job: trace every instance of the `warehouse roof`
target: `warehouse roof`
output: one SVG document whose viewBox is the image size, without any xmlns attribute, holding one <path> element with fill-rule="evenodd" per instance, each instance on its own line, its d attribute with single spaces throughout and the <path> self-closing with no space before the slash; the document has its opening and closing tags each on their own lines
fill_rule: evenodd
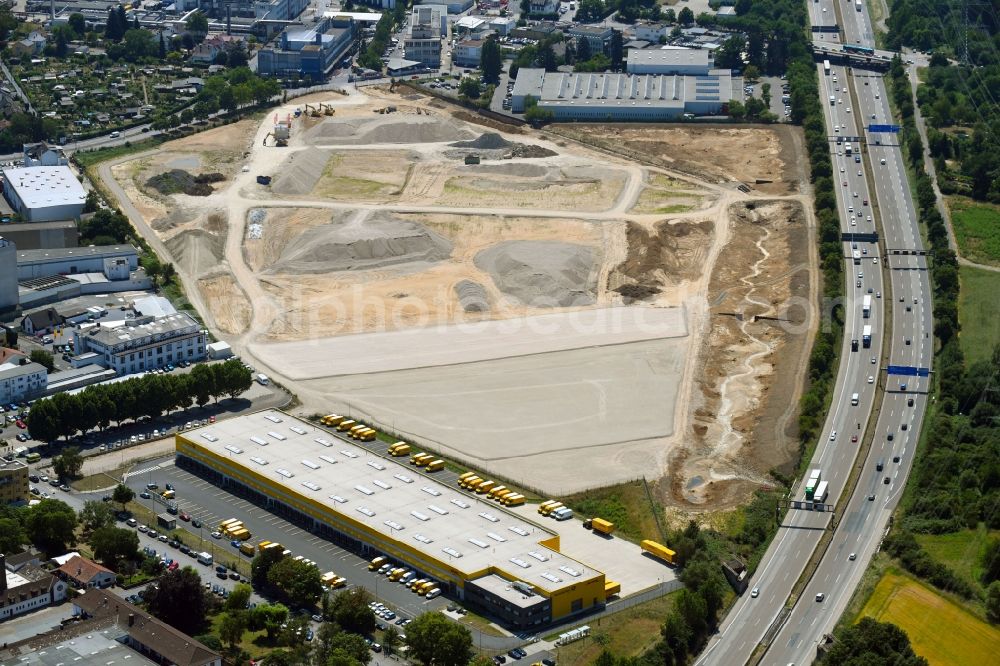
<svg viewBox="0 0 1000 666">
<path fill-rule="evenodd" d="M 710 52 L 702 49 L 650 49 L 646 50 L 630 50 L 627 55 L 627 64 L 629 68 L 636 65 L 655 66 L 702 66 L 707 69 L 710 63 Z"/>
<path fill-rule="evenodd" d="M 86 200 L 86 193 L 79 181 L 67 166 L 54 166 L 50 167 L 32 167 L 4 169 L 3 175 L 25 206 L 30 209 L 76 204 L 83 205 Z"/>
<path fill-rule="evenodd" d="M 86 258 L 109 258 L 130 255 L 137 255 L 137 251 L 132 245 L 124 245 L 78 247 L 70 248 L 55 248 L 17 251 L 17 260 L 19 265 L 40 262 L 59 261 Z"/>
<path fill-rule="evenodd" d="M 684 102 L 728 102 L 732 93 L 730 70 L 712 70 L 706 75 L 640 75 L 621 73 L 581 73 L 547 72 L 538 68 L 520 70 L 513 91 L 514 96 L 531 96 L 545 105 L 626 107 L 683 107 Z"/>
<path fill-rule="evenodd" d="M 174 313 L 176 314 L 156 318 L 151 321 L 140 324 L 134 324 L 135 320 L 118 320 L 101 324 L 81 333 L 87 339 L 96 341 L 107 346 L 111 346 L 132 341 L 141 341 L 149 338 L 187 329 L 197 330 L 201 327 L 191 316 L 185 313 Z"/>
<path fill-rule="evenodd" d="M 395 540 L 470 577 L 492 566 L 537 588 L 553 592 L 602 574 L 572 558 L 538 544 L 553 534 L 504 510 L 497 504 L 460 491 L 455 487 L 442 484 L 424 471 L 377 455 L 316 426 L 272 409 L 221 421 L 177 436 L 236 465 L 265 477 L 272 483 L 324 506 L 330 511 L 360 523 L 389 540 Z"/>
</svg>

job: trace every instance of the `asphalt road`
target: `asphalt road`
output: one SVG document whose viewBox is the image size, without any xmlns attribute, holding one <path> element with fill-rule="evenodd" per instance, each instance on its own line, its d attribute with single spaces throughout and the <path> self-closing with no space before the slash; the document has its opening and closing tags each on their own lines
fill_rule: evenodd
<svg viewBox="0 0 1000 666">
<path fill-rule="evenodd" d="M 831 139 L 831 153 L 842 232 L 871 232 L 876 221 L 872 208 L 877 205 L 882 227 L 881 244 L 857 243 L 863 253 L 860 266 L 852 263 L 852 243 L 844 243 L 846 280 L 844 349 L 831 409 L 809 470 L 819 468 L 830 487 L 829 503 L 837 502 L 854 464 L 859 444 L 850 441 L 851 436 L 871 437 L 873 443 L 854 495 L 840 516 L 792 510 L 749 585 L 760 589 L 757 599 L 745 594 L 735 605 L 697 664 L 744 663 L 776 622 L 780 627 L 762 663 L 768 664 L 811 663 L 817 644 L 836 624 L 879 542 L 905 483 L 925 405 L 926 382 L 886 375 L 887 364 L 931 366 L 932 339 L 923 337 L 931 330 L 930 288 L 923 258 L 891 254 L 893 249 L 917 249 L 921 245 L 901 157 L 893 135 L 869 136 L 864 128 L 870 123 L 887 123 L 891 120 L 883 78 L 871 72 L 834 66 L 828 76 L 819 64 L 820 92 Z M 835 528 L 834 539 L 809 584 L 786 618 L 783 612 L 793 586 L 824 531 Z M 844 25 L 849 41 L 872 44 L 867 14 L 854 12 L 853 3 L 844 6 Z M 860 136 L 868 139 L 859 163 L 835 139 L 839 136 Z M 821 24 L 836 11 L 833 0 L 808 4 L 813 23 Z M 851 339 L 861 339 L 861 328 L 872 325 L 872 348 L 851 352 Z M 861 302 L 872 289 L 871 318 L 863 318 Z M 891 340 L 883 347 L 886 313 L 892 318 Z M 873 406 L 878 411 L 875 424 L 868 433 L 868 417 Z M 859 405 L 851 406 L 851 394 L 859 393 Z M 876 396 L 876 388 L 885 388 L 888 392 Z M 793 497 L 803 498 L 801 486 Z M 907 393 L 898 390 L 905 381 Z M 875 468 L 883 460 L 884 471 Z"/>
</svg>

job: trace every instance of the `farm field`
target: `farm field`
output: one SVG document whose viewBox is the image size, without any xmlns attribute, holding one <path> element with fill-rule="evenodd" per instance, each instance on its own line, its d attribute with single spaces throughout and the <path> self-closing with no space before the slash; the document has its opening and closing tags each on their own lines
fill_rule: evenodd
<svg viewBox="0 0 1000 666">
<path fill-rule="evenodd" d="M 1000 266 L 1000 207 L 976 202 L 962 197 L 949 197 L 948 202 L 951 211 L 954 231 L 961 255 L 971 261 L 982 264 Z"/>
<path fill-rule="evenodd" d="M 993 663 L 1000 648 L 1000 632 L 927 586 L 905 575 L 886 573 L 858 617 L 869 616 L 877 620 L 891 622 L 902 628 L 908 635 L 915 652 L 927 659 L 931 666 L 962 666 Z M 947 636 L 949 640 L 941 640 L 942 636 Z"/>
<path fill-rule="evenodd" d="M 960 341 L 966 364 L 970 365 L 975 362 L 988 360 L 994 348 L 1000 341 L 1000 326 L 996 325 L 1000 317 L 1000 301 L 996 298 L 1000 290 L 1000 273 L 960 265 L 959 272 L 961 287 L 959 301 Z"/>
</svg>

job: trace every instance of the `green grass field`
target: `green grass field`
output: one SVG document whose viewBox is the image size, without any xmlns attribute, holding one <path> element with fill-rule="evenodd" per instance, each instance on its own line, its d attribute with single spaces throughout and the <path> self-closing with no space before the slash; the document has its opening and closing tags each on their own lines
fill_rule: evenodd
<svg viewBox="0 0 1000 666">
<path fill-rule="evenodd" d="M 962 197 L 949 197 L 948 202 L 950 209 L 955 236 L 962 256 L 977 263 L 1000 266 L 1000 207 L 977 203 Z"/>
<path fill-rule="evenodd" d="M 642 539 L 660 539 L 654 512 L 641 481 L 633 481 L 609 487 L 588 491 L 561 500 L 568 506 L 574 509 L 576 513 L 590 517 L 600 517 L 615 523 L 617 534 L 638 541 Z M 662 507 L 656 507 L 655 511 L 662 511 Z"/>
<path fill-rule="evenodd" d="M 895 624 L 906 632 L 916 653 L 926 658 L 932 666 L 965 666 L 971 664 L 995 663 L 995 657 L 1000 651 L 1000 631 L 984 622 L 929 587 L 906 575 L 887 573 L 880 581 L 857 619 L 866 616 Z"/>
<path fill-rule="evenodd" d="M 996 297 L 1000 290 L 1000 273 L 967 267 L 960 267 L 959 272 L 961 287 L 959 302 L 959 318 L 961 326 L 960 339 L 962 350 L 967 365 L 989 359 L 993 349 L 1000 341 L 1000 300 Z"/>
<path fill-rule="evenodd" d="M 958 533 L 935 535 L 917 534 L 916 539 L 933 559 L 946 565 L 957 574 L 975 587 L 981 586 L 979 579 L 982 572 L 980 561 L 981 553 L 990 540 L 1000 535 L 1000 531 L 991 531 L 982 527 L 976 530 L 964 530 Z"/>
</svg>

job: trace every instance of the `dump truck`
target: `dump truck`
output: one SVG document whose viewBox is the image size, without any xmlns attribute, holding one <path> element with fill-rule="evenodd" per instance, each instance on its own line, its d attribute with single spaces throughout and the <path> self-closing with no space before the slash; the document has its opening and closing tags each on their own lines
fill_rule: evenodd
<svg viewBox="0 0 1000 666">
<path fill-rule="evenodd" d="M 480 494 L 487 493 L 492 490 L 492 488 L 496 486 L 496 481 L 490 480 L 482 483 L 475 489 L 476 493 Z"/>
<path fill-rule="evenodd" d="M 595 532 L 599 532 L 606 535 L 611 535 L 615 528 L 615 524 L 600 518 L 596 517 L 584 523 L 585 527 L 587 526 L 587 522 L 589 522 L 591 527 Z"/>
<path fill-rule="evenodd" d="M 537 509 L 538 513 L 545 515 L 547 511 L 548 507 L 560 504 L 557 500 L 548 500 L 541 503 Z"/>
<path fill-rule="evenodd" d="M 436 472 L 444 469 L 444 460 L 436 459 L 427 464 L 427 472 Z"/>
<path fill-rule="evenodd" d="M 656 542 L 649 540 L 643 540 L 640 545 L 643 551 L 670 564 L 676 564 L 676 552 Z"/>
</svg>

